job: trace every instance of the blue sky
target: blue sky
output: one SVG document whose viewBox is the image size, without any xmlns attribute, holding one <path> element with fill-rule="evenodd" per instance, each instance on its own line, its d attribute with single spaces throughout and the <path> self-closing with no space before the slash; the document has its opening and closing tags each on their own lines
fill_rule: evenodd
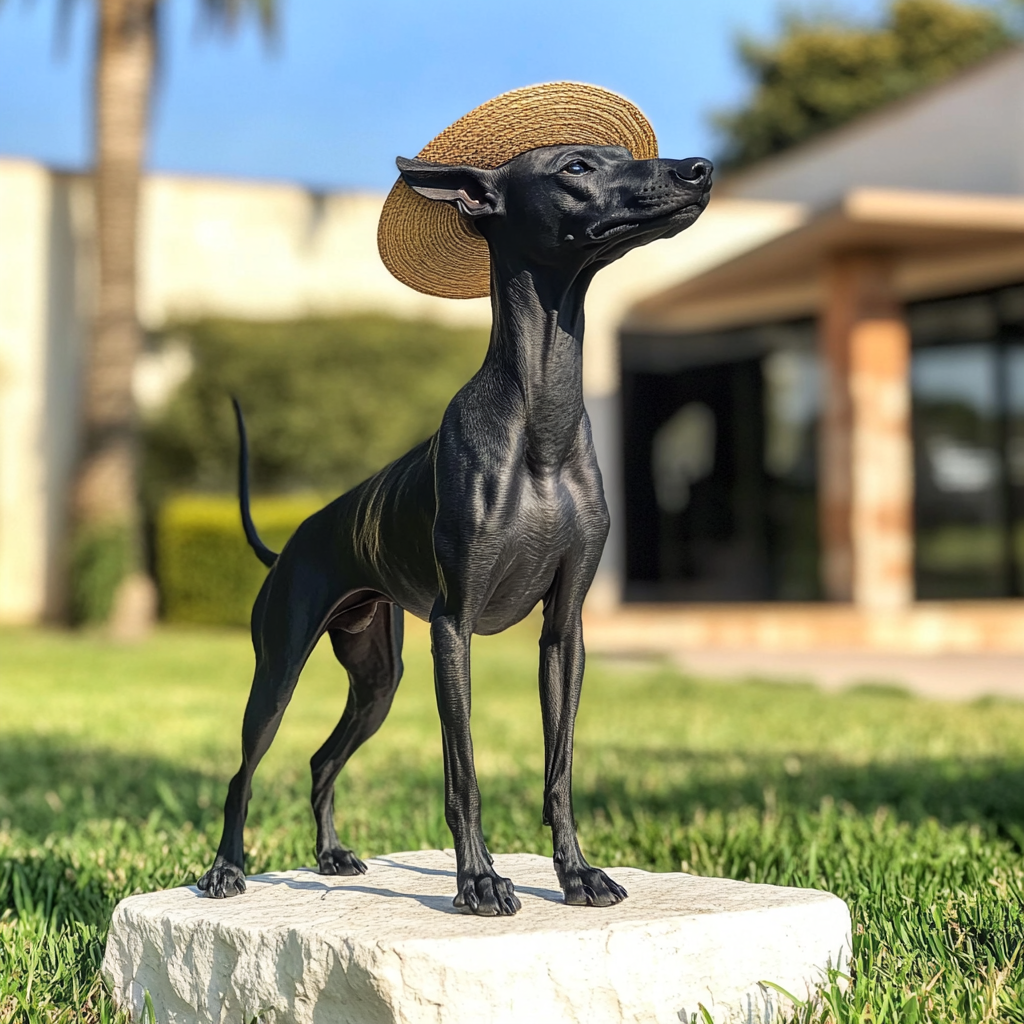
<svg viewBox="0 0 1024 1024">
<path fill-rule="evenodd" d="M 202 27 L 197 0 L 164 0 L 165 50 L 154 110 L 148 165 L 161 170 L 298 181 L 319 188 L 387 188 L 395 177 L 394 156 L 413 156 L 432 136 L 473 106 L 505 90 L 539 81 L 569 79 L 595 82 L 627 95 L 646 112 L 657 132 L 664 156 L 713 155 L 714 140 L 707 113 L 740 100 L 747 86 L 733 52 L 737 32 L 771 33 L 778 24 L 779 0 L 519 0 L 515 3 L 393 0 L 280 0 L 281 30 L 277 43 L 268 49 L 251 23 L 228 40 Z M 64 55 L 55 53 L 55 0 L 4 0 L 0 5 L 0 154 L 29 156 L 63 167 L 86 167 L 90 151 L 89 93 L 93 0 L 77 0 Z M 832 7 L 855 14 L 875 13 L 879 0 L 847 0 Z"/>
</svg>

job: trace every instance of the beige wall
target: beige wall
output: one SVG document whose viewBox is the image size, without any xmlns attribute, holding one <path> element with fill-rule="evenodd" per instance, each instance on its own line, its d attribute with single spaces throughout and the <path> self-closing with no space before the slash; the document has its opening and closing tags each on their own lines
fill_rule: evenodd
<svg viewBox="0 0 1024 1024">
<path fill-rule="evenodd" d="M 87 332 L 91 274 L 91 193 L 88 178 L 59 175 L 33 163 L 0 159 L 0 622 L 35 621 L 57 610 L 68 480 L 75 451 L 80 364 Z M 454 301 L 419 295 L 390 276 L 376 252 L 376 231 L 383 195 L 316 195 L 292 185 L 153 175 L 144 185 L 140 242 L 140 319 L 150 329 L 203 314 L 268 319 L 365 311 L 458 324 L 490 323 L 489 300 Z M 616 604 L 621 587 L 622 548 L 618 427 L 618 330 L 629 308 L 641 299 L 794 225 L 803 212 L 799 205 L 718 199 L 692 230 L 636 251 L 598 275 L 588 299 L 584 386 L 613 517 L 613 532 L 593 591 L 595 608 Z"/>
<path fill-rule="evenodd" d="M 90 200 L 81 180 L 51 173 L 29 162 L 0 161 L 0 622 L 31 622 L 58 611 L 67 482 L 74 455 L 78 370 L 88 299 L 89 258 L 79 242 L 89 229 Z"/>
<path fill-rule="evenodd" d="M 69 480 L 76 451 L 80 372 L 88 331 L 92 276 L 92 194 L 88 177 L 57 174 L 33 162 L 0 158 L 0 623 L 34 622 L 59 613 L 62 603 L 63 551 Z M 140 319 L 152 330 L 180 318 L 214 315 L 269 319 L 372 310 L 456 324 L 487 324 L 490 316 L 488 300 L 457 303 L 416 294 L 392 278 L 376 256 L 376 224 L 384 196 L 314 195 L 290 185 L 154 176 L 144 183 L 140 241 Z"/>
<path fill-rule="evenodd" d="M 41 225 L 48 221 L 49 178 L 41 169 L 28 164 L 6 165 L 0 174 L 0 236 L 4 243 L 0 251 L 0 615 L 6 621 L 31 620 L 41 608 L 45 575 L 45 535 L 34 526 L 45 519 L 40 429 L 44 401 L 45 273 L 47 254 Z"/>
<path fill-rule="evenodd" d="M 419 294 L 392 278 L 377 255 L 376 230 L 384 196 L 368 194 L 315 194 L 292 185 L 153 175 L 146 183 L 143 200 L 140 266 L 140 316 L 148 327 L 158 327 L 175 319 L 220 315 L 259 319 L 286 319 L 311 314 L 378 310 L 402 317 L 458 324 L 489 324 L 489 300 L 452 301 Z"/>
</svg>

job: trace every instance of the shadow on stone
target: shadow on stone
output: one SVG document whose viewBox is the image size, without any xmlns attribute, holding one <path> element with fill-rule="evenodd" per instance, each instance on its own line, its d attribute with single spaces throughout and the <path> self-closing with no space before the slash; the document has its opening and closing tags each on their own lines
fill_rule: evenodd
<svg viewBox="0 0 1024 1024">
<path fill-rule="evenodd" d="M 250 875 L 248 881 L 274 885 L 280 885 L 299 890 L 321 890 L 326 895 L 341 897 L 347 892 L 357 892 L 391 898 L 415 900 L 428 907 L 450 913 L 465 913 L 452 905 L 452 897 L 425 896 L 421 893 L 397 891 L 353 882 L 330 884 L 323 882 L 313 868 L 299 868 L 303 872 L 308 871 L 312 877 L 307 880 L 270 874 Z M 431 868 L 422 865 L 402 863 L 390 857 L 373 858 L 376 863 L 398 870 L 409 871 L 415 875 L 451 878 L 454 895 L 456 872 Z M 560 904 L 565 902 L 561 890 L 527 886 L 516 883 L 515 888 L 517 893 L 525 893 L 547 901 Z"/>
</svg>

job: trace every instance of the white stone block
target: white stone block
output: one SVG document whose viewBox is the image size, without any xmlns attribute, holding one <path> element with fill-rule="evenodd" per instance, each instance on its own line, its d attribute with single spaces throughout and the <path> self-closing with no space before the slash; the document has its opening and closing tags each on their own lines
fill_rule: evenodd
<svg viewBox="0 0 1024 1024">
<path fill-rule="evenodd" d="M 812 995 L 830 966 L 846 969 L 850 951 L 850 916 L 844 901 L 826 892 L 616 867 L 609 873 L 629 891 L 629 899 L 611 908 L 566 907 L 549 858 L 525 854 L 495 856 L 495 869 L 513 880 L 523 908 L 512 918 L 479 918 L 454 908 L 455 862 L 451 851 L 419 851 L 372 859 L 364 877 L 325 877 L 307 869 L 249 877 L 245 895 L 212 901 L 192 886 L 129 897 L 115 908 L 102 969 L 118 1004 L 142 1020 L 144 993 L 149 992 L 159 1024 L 249 1024 L 255 1019 L 268 1024 L 533 1024 L 562 1021 L 595 1024 L 699 1022 L 702 1004 L 716 1023 L 776 1021 L 786 1002 L 768 981 L 802 999 Z"/>
</svg>

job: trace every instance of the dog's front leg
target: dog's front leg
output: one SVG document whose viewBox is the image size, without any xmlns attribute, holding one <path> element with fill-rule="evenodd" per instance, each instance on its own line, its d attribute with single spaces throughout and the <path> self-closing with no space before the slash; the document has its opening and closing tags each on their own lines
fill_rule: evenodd
<svg viewBox="0 0 1024 1024">
<path fill-rule="evenodd" d="M 442 611 L 431 618 L 431 634 L 437 704 L 441 721 L 445 783 L 445 816 L 452 833 L 456 851 L 458 892 L 453 903 L 458 907 L 468 907 L 473 913 L 484 916 L 513 915 L 521 906 L 510 880 L 496 874 L 482 834 L 479 791 L 475 771 L 470 725 L 470 650 L 471 626 L 463 617 Z"/>
<path fill-rule="evenodd" d="M 558 579 L 544 604 L 544 623 L 541 639 L 540 688 L 545 746 L 545 775 L 544 820 L 552 829 L 554 867 L 568 905 L 610 906 L 627 897 L 626 890 L 600 869 L 590 866 L 583 856 L 578 843 L 572 803 L 572 765 L 574 725 L 581 692 L 585 658 L 581 614 L 582 594 L 563 579 Z"/>
</svg>

